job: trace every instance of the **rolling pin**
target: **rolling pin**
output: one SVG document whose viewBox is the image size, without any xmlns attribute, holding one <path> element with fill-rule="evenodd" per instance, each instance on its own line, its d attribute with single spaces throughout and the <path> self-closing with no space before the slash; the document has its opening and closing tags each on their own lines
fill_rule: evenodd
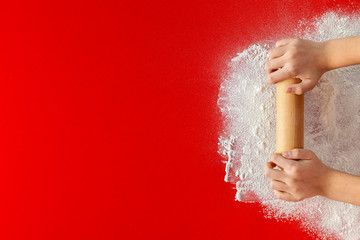
<svg viewBox="0 0 360 240">
<path fill-rule="evenodd" d="M 304 95 L 297 95 L 293 93 L 286 93 L 286 89 L 291 85 L 301 82 L 300 79 L 295 78 L 281 81 L 276 86 L 276 102 L 277 108 L 276 131 L 276 153 L 281 154 L 292 149 L 297 148 L 304 148 Z"/>
</svg>

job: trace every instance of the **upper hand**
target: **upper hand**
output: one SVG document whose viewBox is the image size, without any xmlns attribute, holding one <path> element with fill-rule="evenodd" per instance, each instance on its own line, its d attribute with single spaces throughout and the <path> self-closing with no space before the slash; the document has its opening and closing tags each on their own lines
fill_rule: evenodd
<svg viewBox="0 0 360 240">
<path fill-rule="evenodd" d="M 323 73 L 327 71 L 324 61 L 324 55 L 323 44 L 320 42 L 316 42 L 308 40 L 288 38 L 290 39 L 283 39 L 277 42 L 275 48 L 269 50 L 269 61 L 266 62 L 265 66 L 268 73 L 268 81 L 270 84 L 274 84 L 280 81 L 291 78 L 300 78 L 303 82 L 290 86 L 286 91 L 300 95 L 314 88 L 321 77 Z"/>
</svg>

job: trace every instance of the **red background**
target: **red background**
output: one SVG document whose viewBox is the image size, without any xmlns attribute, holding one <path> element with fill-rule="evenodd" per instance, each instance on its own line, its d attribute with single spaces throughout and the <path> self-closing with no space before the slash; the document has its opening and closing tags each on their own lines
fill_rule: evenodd
<svg viewBox="0 0 360 240">
<path fill-rule="evenodd" d="M 224 166 L 217 152 L 218 137 L 222 127 L 221 115 L 216 103 L 221 78 L 231 58 L 249 45 L 260 40 L 287 37 L 300 18 L 308 19 L 331 9 L 346 8 L 351 11 L 358 5 L 347 1 L 253 1 L 155 1 L 9 1 L 0 5 L 0 62 L 0 239 L 249 239 L 308 239 L 308 235 L 300 230 L 298 223 L 280 222 L 263 218 L 260 205 L 235 202 L 233 185 L 224 182 Z"/>
</svg>

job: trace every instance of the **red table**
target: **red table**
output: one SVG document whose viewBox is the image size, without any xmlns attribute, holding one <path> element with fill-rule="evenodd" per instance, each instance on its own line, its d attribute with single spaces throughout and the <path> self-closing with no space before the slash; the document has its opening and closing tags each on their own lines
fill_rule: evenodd
<svg viewBox="0 0 360 240">
<path fill-rule="evenodd" d="M 219 85 L 231 58 L 251 44 L 261 40 L 288 37 L 299 19 L 312 17 L 332 9 L 342 8 L 357 9 L 358 4 L 347 1 L 240 1 L 93 1 L 8 1 L 0 6 L 1 41 L 0 100 L 0 239 L 245 239 L 309 239 L 308 235 L 300 230 L 297 223 L 279 222 L 263 218 L 260 205 L 235 202 L 233 185 L 224 182 L 224 165 L 217 151 L 218 136 L 222 128 L 221 114 L 217 105 Z"/>
</svg>

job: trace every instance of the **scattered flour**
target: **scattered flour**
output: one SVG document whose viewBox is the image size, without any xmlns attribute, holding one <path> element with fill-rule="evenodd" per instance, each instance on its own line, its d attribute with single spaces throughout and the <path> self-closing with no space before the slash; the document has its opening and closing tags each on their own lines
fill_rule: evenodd
<svg viewBox="0 0 360 240">
<path fill-rule="evenodd" d="M 316 197 L 295 203 L 279 200 L 275 197 L 263 172 L 263 166 L 269 159 L 270 153 L 275 152 L 276 111 L 275 86 L 269 85 L 266 81 L 267 76 L 264 65 L 268 58 L 267 53 L 270 48 L 269 44 L 258 44 L 251 46 L 232 60 L 231 69 L 221 84 L 218 103 L 224 118 L 224 130 L 219 139 L 219 153 L 226 158 L 226 170 L 225 181 L 235 183 L 237 191 L 235 199 L 239 201 L 254 202 L 259 202 L 263 205 L 266 217 L 279 219 L 286 218 L 300 220 L 304 229 L 309 232 L 315 232 L 321 239 L 334 238 L 349 240 L 360 239 L 360 207 L 349 204 L 334 201 L 321 197 Z M 352 66 L 331 71 L 324 74 L 317 87 L 305 94 L 305 148 L 313 150 L 326 165 L 360 176 L 360 66 Z M 300 22 L 311 26 L 310 30 L 300 31 L 298 37 L 318 41 L 360 35 L 360 16 L 346 15 L 330 12 L 308 23 Z"/>
</svg>

